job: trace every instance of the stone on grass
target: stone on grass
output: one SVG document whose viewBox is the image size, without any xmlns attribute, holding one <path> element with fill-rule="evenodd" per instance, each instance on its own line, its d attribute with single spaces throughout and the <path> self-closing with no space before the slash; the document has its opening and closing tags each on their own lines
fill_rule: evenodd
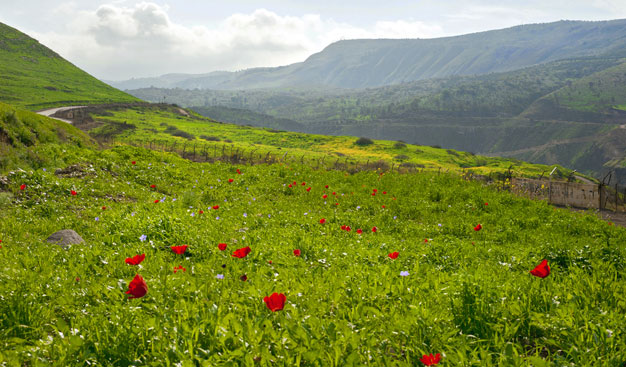
<svg viewBox="0 0 626 367">
<path fill-rule="evenodd" d="M 58 231 L 52 234 L 47 238 L 47 242 L 57 244 L 63 248 L 63 249 L 67 249 L 69 245 L 85 243 L 83 239 L 79 234 L 72 230 L 68 230 L 64 230 Z"/>
</svg>

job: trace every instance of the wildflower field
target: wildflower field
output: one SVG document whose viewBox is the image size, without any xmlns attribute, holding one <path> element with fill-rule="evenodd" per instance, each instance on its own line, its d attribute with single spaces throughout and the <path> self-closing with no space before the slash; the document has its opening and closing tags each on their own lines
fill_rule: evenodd
<svg viewBox="0 0 626 367">
<path fill-rule="evenodd" d="M 126 146 L 103 151 L 60 145 L 42 145 L 36 148 L 38 165 L 6 173 L 8 183 L 0 197 L 0 366 L 423 366 L 623 366 L 626 361 L 626 281 L 624 277 L 626 231 L 587 214 L 573 213 L 510 195 L 454 175 L 432 173 L 400 174 L 371 171 L 352 174 L 282 164 L 249 166 L 189 162 L 174 155 Z M 86 242 L 65 249 L 45 241 L 50 234 L 61 229 L 75 229 Z M 73 175 L 55 175 L 55 169 L 70 166 Z"/>
</svg>

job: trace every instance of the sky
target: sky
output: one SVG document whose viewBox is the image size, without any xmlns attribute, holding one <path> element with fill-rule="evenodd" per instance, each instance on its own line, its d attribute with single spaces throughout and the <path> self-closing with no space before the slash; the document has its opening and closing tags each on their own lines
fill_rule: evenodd
<svg viewBox="0 0 626 367">
<path fill-rule="evenodd" d="M 100 0 L 0 0 L 0 21 L 28 34 L 87 72 L 103 80 L 123 80 L 131 78 L 157 76 L 169 73 L 204 73 L 223 70 L 234 71 L 254 67 L 270 67 L 300 62 L 334 42 L 345 39 L 372 38 L 436 38 L 509 27 L 522 24 L 541 23 L 563 20 L 605 20 L 626 18 L 626 0 L 358 0 L 263 0 L 178 0 L 174 1 Z"/>
</svg>

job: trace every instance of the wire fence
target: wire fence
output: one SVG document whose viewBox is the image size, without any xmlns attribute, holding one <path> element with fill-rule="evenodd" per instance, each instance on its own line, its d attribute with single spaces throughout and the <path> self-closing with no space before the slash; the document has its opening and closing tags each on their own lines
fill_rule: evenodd
<svg viewBox="0 0 626 367">
<path fill-rule="evenodd" d="M 607 210 L 626 213 L 626 187 L 610 183 L 610 177 L 599 184 L 565 181 L 560 181 L 542 177 L 538 179 L 515 177 L 511 169 L 503 172 L 493 172 L 487 175 L 481 175 L 469 170 L 458 171 L 438 168 L 430 168 L 413 164 L 390 162 L 383 160 L 360 160 L 349 157 L 336 157 L 323 153 L 305 153 L 299 154 L 277 148 L 242 147 L 225 142 L 189 142 L 174 140 L 159 141 L 155 140 L 144 141 L 134 140 L 124 142 L 114 139 L 100 139 L 100 144 L 126 144 L 158 151 L 175 153 L 185 159 L 200 162 L 223 162 L 252 165 L 282 163 L 299 163 L 316 169 L 339 170 L 353 173 L 364 171 L 396 172 L 403 173 L 418 173 L 426 171 L 457 174 L 467 180 L 481 181 L 493 186 L 497 189 L 509 191 L 517 195 L 536 200 L 544 200 L 551 204 L 581 208 Z"/>
</svg>

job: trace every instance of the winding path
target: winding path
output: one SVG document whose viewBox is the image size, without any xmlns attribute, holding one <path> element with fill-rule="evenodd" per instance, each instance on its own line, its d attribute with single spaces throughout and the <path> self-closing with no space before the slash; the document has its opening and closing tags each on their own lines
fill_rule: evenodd
<svg viewBox="0 0 626 367">
<path fill-rule="evenodd" d="M 59 120 L 65 122 L 69 124 L 73 124 L 71 120 L 64 119 L 52 116 L 53 115 L 58 112 L 69 110 L 73 109 L 87 107 L 85 106 L 67 106 L 65 107 L 60 107 L 49 109 L 38 111 L 35 113 L 45 116 Z"/>
</svg>

